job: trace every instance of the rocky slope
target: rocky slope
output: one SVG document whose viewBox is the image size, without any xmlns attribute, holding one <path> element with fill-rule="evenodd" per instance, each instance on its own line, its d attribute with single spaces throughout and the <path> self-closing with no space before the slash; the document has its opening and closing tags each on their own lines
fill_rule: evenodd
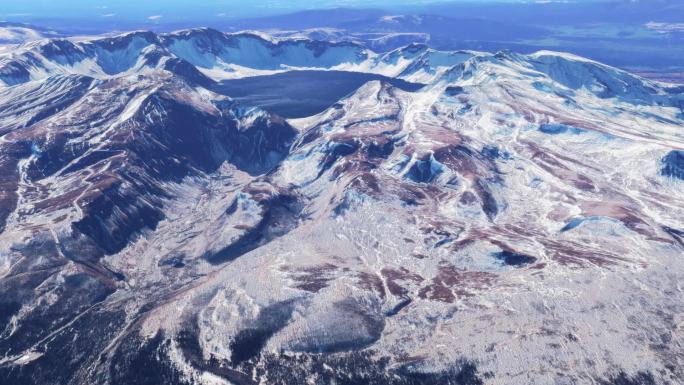
<svg viewBox="0 0 684 385">
<path fill-rule="evenodd" d="M 640 78 L 579 57 L 550 52 L 522 55 L 510 53 L 438 52 L 417 44 L 380 55 L 350 43 L 271 39 L 257 34 L 224 34 L 208 29 L 165 34 L 137 33 L 90 41 L 46 40 L 27 44 L 0 58 L 0 170 L 0 288 L 0 379 L 11 384 L 141 384 L 145 383 L 198 384 L 676 384 L 684 381 L 684 301 L 682 256 L 684 252 L 684 89 Z M 287 121 L 262 110 L 242 106 L 206 88 L 221 78 L 308 68 L 366 71 L 426 83 L 418 92 L 402 91 L 382 82 L 370 82 L 317 116 Z"/>
</svg>

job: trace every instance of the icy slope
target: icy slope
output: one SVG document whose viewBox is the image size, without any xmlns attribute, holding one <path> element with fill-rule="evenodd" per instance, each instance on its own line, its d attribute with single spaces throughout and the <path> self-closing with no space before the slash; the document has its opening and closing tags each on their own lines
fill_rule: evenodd
<svg viewBox="0 0 684 385">
<path fill-rule="evenodd" d="M 214 71 L 232 72 L 241 68 L 258 71 L 268 71 L 281 70 L 285 68 L 329 68 L 345 63 L 357 63 L 365 60 L 368 54 L 362 47 L 356 44 L 343 42 L 334 43 L 304 39 L 293 39 L 275 40 L 270 37 L 252 33 L 224 34 L 216 31 L 205 29 L 184 31 L 163 36 L 163 42 L 173 54 L 184 59 L 201 68 Z"/>
</svg>

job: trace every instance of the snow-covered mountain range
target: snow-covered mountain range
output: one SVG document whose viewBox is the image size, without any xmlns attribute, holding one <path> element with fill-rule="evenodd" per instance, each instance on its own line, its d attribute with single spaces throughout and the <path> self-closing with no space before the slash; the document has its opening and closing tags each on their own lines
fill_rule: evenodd
<svg viewBox="0 0 684 385">
<path fill-rule="evenodd" d="M 157 35 L 150 32 L 134 32 L 114 37 L 82 40 L 77 38 L 65 39 L 41 40 L 25 44 L 0 57 L 0 81 L 6 85 L 12 85 L 32 80 L 38 80 L 59 74 L 76 74 L 103 79 L 164 69 L 183 68 L 189 72 L 196 71 L 215 80 L 267 74 L 300 69 L 319 69 L 369 72 L 415 80 L 429 80 L 435 77 L 436 72 L 463 62 L 469 58 L 481 54 L 473 52 L 441 52 L 433 50 L 424 45 L 412 45 L 383 54 L 377 54 L 359 43 L 344 41 L 332 42 L 299 38 L 276 38 L 257 32 L 245 32 L 229 34 L 209 29 L 197 29 Z"/>
<path fill-rule="evenodd" d="M 109 38 L 35 40 L 0 54 L 0 361 L 1 382 L 16 384 L 585 384 L 676 384 L 684 381 L 684 87 L 650 81 L 578 56 L 544 51 L 533 54 L 437 51 L 418 43 L 380 54 L 358 44 L 197 29 L 164 34 L 135 32 Z M 412 93 L 379 81 L 369 82 L 318 115 L 289 121 L 258 107 L 242 106 L 211 87 L 224 79 L 309 69 L 367 72 L 424 84 Z"/>
</svg>

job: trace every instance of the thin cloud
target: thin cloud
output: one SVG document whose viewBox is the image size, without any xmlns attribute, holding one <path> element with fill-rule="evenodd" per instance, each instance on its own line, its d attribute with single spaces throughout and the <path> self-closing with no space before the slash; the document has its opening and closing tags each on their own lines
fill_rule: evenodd
<svg viewBox="0 0 684 385">
<path fill-rule="evenodd" d="M 149 16 L 148 19 L 153 21 L 161 19 L 164 16 L 160 15 L 152 15 L 154 16 Z"/>
<path fill-rule="evenodd" d="M 661 33 L 684 32 L 684 23 L 675 23 L 653 22 L 646 23 L 644 26 L 648 29 Z"/>
</svg>

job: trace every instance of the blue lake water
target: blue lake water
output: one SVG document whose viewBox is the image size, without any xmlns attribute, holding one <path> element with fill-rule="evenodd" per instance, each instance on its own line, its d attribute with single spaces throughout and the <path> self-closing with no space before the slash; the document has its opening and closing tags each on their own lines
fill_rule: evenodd
<svg viewBox="0 0 684 385">
<path fill-rule="evenodd" d="M 407 91 L 415 91 L 423 87 L 423 84 L 412 83 L 379 75 L 363 73 L 339 71 L 291 71 L 273 75 L 250 77 L 223 81 L 214 87 L 214 91 L 229 96 L 244 105 L 249 106 L 257 106 L 287 118 L 296 118 L 314 115 L 323 111 L 344 97 L 351 94 L 367 82 L 375 80 L 385 81 L 400 89 Z"/>
</svg>

